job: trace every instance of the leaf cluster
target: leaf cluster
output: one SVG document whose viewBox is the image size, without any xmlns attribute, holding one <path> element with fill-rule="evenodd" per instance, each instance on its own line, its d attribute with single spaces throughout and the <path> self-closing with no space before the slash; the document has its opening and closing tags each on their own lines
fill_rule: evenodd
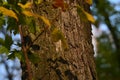
<svg viewBox="0 0 120 80">
<path fill-rule="evenodd" d="M 7 30 L 11 33 L 13 32 L 15 34 L 20 33 L 19 25 L 20 26 L 27 26 L 29 27 L 28 31 L 33 35 L 37 30 L 38 32 L 38 26 L 36 26 L 36 24 L 35 20 L 38 19 L 39 19 L 44 22 L 44 23 L 47 27 L 45 31 L 50 30 L 52 29 L 50 29 L 52 25 L 47 17 L 40 15 L 34 12 L 33 9 L 34 4 L 39 5 L 45 1 L 41 0 L 37 0 L 33 1 L 33 3 L 29 1 L 25 0 L 4 0 L 0 1 L 0 29 L 1 27 L 1 26 L 7 24 Z M 23 50 L 22 51 L 18 50 L 14 49 L 16 50 L 11 51 L 11 45 L 12 45 L 14 41 L 12 40 L 12 36 L 9 36 L 8 34 L 6 35 L 5 36 L 5 40 L 1 38 L 0 39 L 0 53 L 5 53 L 9 55 L 8 57 L 12 59 L 16 57 L 18 57 L 21 61 L 23 60 L 24 62 L 24 56 L 22 52 Z M 60 39 L 62 43 L 62 47 L 65 49 L 69 48 L 68 47 L 66 40 L 64 36 L 64 35 L 60 29 L 56 28 L 54 28 L 51 32 L 51 38 L 53 42 L 58 42 Z M 76 6 L 76 7 L 78 14 L 84 21 L 90 21 L 91 23 L 95 23 L 95 20 L 91 14 L 87 12 L 79 5 Z M 68 10 L 69 9 L 69 5 L 62 0 L 53 0 L 53 1 L 52 5 L 54 9 L 58 9 L 59 8 L 64 12 Z M 39 61 L 37 58 L 39 58 L 30 51 L 27 49 L 31 47 L 30 45 L 26 50 L 28 50 L 28 58 L 29 58 L 31 62 L 35 63 Z M 92 0 L 85 0 L 86 3 L 90 5 L 92 4 Z M 23 49 L 23 42 L 25 42 L 21 40 L 21 45 L 17 45 Z M 20 34 L 22 39 L 24 36 L 21 34 Z M 38 48 L 39 47 L 34 45 L 33 48 L 36 47 Z M 31 42 L 33 41 L 30 38 Z M 25 47 L 27 47 L 26 44 Z M 31 43 L 30 44 L 31 46 Z"/>
</svg>

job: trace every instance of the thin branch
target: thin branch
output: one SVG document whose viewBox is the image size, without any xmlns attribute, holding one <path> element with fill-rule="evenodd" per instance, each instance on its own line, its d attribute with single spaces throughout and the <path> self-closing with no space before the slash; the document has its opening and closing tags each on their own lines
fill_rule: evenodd
<svg viewBox="0 0 120 80">
<path fill-rule="evenodd" d="M 24 41 L 22 32 L 21 25 L 19 26 L 19 30 L 21 38 L 22 46 L 22 50 L 24 54 L 25 58 L 25 62 L 27 67 L 28 76 L 29 80 L 32 80 L 32 76 L 31 69 L 30 62 L 27 55 L 28 48 L 24 45 L 22 44 L 25 44 Z"/>
<path fill-rule="evenodd" d="M 44 30 L 31 42 L 34 43 L 40 36 L 41 35 L 46 31 Z"/>
</svg>

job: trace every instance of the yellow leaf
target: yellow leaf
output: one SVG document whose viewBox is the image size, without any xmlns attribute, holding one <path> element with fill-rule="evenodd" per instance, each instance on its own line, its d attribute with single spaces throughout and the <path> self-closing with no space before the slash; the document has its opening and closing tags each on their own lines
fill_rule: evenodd
<svg viewBox="0 0 120 80">
<path fill-rule="evenodd" d="M 90 5 L 92 5 L 93 1 L 92 3 L 92 0 L 86 0 L 84 1 Z"/>
<path fill-rule="evenodd" d="M 42 3 L 43 0 L 38 0 L 38 4 Z"/>
<path fill-rule="evenodd" d="M 63 35 L 61 31 L 57 28 L 56 28 L 52 31 L 51 35 L 52 33 L 52 41 L 54 42 L 56 42 L 62 39 L 60 38 L 63 38 Z"/>
<path fill-rule="evenodd" d="M 38 0 L 34 2 L 37 4 L 40 4 L 44 1 L 42 0 Z"/>
<path fill-rule="evenodd" d="M 42 19 L 45 24 L 48 25 L 49 29 L 51 26 L 50 21 L 46 18 L 43 16 L 41 16 L 38 14 L 33 13 L 27 10 L 23 10 L 22 14 L 23 13 L 25 15 L 29 17 L 32 17 L 33 15 L 33 17 Z"/>
<path fill-rule="evenodd" d="M 87 12 L 84 12 L 87 18 L 90 22 L 95 23 L 95 20 L 93 16 Z"/>
<path fill-rule="evenodd" d="M 29 11 L 26 10 L 25 9 L 22 13 L 27 16 L 30 17 L 35 15 Z"/>
<path fill-rule="evenodd" d="M 24 5 L 20 3 L 18 3 L 19 6 L 24 9 L 31 8 L 32 7 L 32 3 L 30 2 L 28 2 Z"/>
<path fill-rule="evenodd" d="M 62 43 L 62 47 L 64 50 L 68 49 L 68 45 L 66 41 L 65 37 L 61 30 L 57 29 L 59 28 L 54 28 L 51 34 L 51 38 L 53 42 L 57 42 L 61 41 Z"/>
<path fill-rule="evenodd" d="M 15 18 L 18 22 L 18 18 L 15 12 L 6 8 L 2 7 L 0 7 L 0 12 L 4 15 L 9 16 Z"/>
<path fill-rule="evenodd" d="M 46 18 L 43 16 L 39 16 L 44 22 L 47 26 L 48 24 L 49 29 L 51 26 L 50 21 Z"/>
<path fill-rule="evenodd" d="M 77 6 L 78 10 L 78 14 L 82 17 L 88 20 L 92 23 L 95 23 L 95 19 L 94 18 L 90 13 L 86 12 L 83 8 L 78 5 Z M 81 16 L 81 14 L 82 14 L 82 15 Z"/>
<path fill-rule="evenodd" d="M 35 14 L 27 10 L 23 10 L 23 12 L 22 13 L 27 16 L 29 17 L 33 17 L 42 19 L 45 24 L 48 25 L 49 29 L 51 26 L 50 21 L 46 18 L 43 16 L 41 16 L 37 14 Z"/>
</svg>

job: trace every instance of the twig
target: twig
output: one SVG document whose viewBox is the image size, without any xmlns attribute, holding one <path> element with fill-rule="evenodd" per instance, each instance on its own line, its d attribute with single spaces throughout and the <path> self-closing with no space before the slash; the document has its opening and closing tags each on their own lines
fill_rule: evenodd
<svg viewBox="0 0 120 80">
<path fill-rule="evenodd" d="M 32 80 L 32 76 L 30 63 L 28 62 L 30 62 L 27 55 L 28 48 L 24 45 L 22 44 L 26 44 L 24 42 L 22 31 L 21 28 L 21 24 L 19 27 L 19 30 L 21 38 L 22 46 L 22 50 L 24 54 L 26 66 L 27 66 L 28 78 L 30 80 Z"/>
<path fill-rule="evenodd" d="M 46 31 L 44 30 L 31 42 L 33 43 L 38 39 L 40 35 L 41 35 Z"/>
</svg>

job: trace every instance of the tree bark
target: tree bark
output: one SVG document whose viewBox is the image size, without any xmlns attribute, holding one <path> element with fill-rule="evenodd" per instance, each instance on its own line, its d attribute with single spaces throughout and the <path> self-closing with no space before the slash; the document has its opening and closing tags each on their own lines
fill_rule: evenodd
<svg viewBox="0 0 120 80">
<path fill-rule="evenodd" d="M 41 15 L 43 15 L 47 17 L 51 22 L 52 26 L 53 26 L 61 30 L 65 37 L 66 41 L 68 45 L 68 48 L 66 49 L 63 48 L 64 46 L 65 45 L 61 44 L 61 41 L 55 42 L 52 41 L 51 33 L 51 29 L 46 31 L 41 35 L 39 37 L 34 43 L 35 44 L 39 44 L 40 48 L 41 49 L 34 52 L 38 55 L 39 55 L 40 59 L 39 63 L 37 64 L 35 65 L 37 66 L 32 65 L 32 69 L 33 75 L 35 80 L 97 80 L 96 72 L 95 68 L 94 57 L 94 53 L 92 44 L 92 40 L 91 35 L 92 35 L 91 30 L 91 25 L 88 21 L 84 22 L 81 19 L 77 13 L 77 8 L 76 10 L 75 5 L 79 4 L 79 5 L 84 7 L 85 10 L 89 11 L 89 7 L 85 2 L 84 0 L 70 0 L 65 2 L 68 4 L 68 7 L 66 11 L 62 11 L 60 8 L 56 9 L 53 8 L 51 3 L 53 2 L 50 0 L 44 1 L 39 5 L 34 5 L 34 9 L 33 11 Z M 36 22 L 37 22 L 40 29 L 42 30 L 45 26 L 41 20 L 37 20 Z M 38 36 L 39 34 L 37 31 L 35 35 Z"/>
</svg>

